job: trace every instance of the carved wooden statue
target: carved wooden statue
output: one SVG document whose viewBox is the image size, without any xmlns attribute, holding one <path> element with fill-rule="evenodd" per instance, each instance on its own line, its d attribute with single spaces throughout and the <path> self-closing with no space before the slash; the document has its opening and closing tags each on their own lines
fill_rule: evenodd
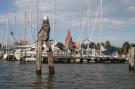
<svg viewBox="0 0 135 89">
<path fill-rule="evenodd" d="M 53 58 L 51 45 L 49 43 L 50 29 L 50 27 L 48 17 L 44 17 L 43 23 L 41 28 L 37 35 L 38 42 L 37 45 L 37 53 L 36 66 L 36 70 L 37 74 L 41 74 L 42 62 L 42 55 L 43 41 L 45 41 L 46 45 L 49 50 L 47 51 L 48 61 L 49 74 L 54 74 L 54 62 Z"/>
<path fill-rule="evenodd" d="M 44 18 L 41 29 L 40 30 L 38 33 L 38 41 L 47 41 L 45 42 L 49 41 L 50 29 L 50 27 L 48 17 L 44 17 Z"/>
</svg>

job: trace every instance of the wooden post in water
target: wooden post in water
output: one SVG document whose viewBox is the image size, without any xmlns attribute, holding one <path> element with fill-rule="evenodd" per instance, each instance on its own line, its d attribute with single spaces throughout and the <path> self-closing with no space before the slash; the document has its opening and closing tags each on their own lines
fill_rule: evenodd
<svg viewBox="0 0 135 89">
<path fill-rule="evenodd" d="M 135 47 L 131 47 L 129 50 L 128 57 L 129 69 L 130 71 L 134 71 L 135 61 Z"/>
<path fill-rule="evenodd" d="M 21 52 L 20 59 L 20 63 L 22 63 L 22 55 L 23 49 L 21 47 Z"/>
<path fill-rule="evenodd" d="M 49 41 L 50 27 L 48 17 L 44 17 L 44 18 L 41 29 L 40 30 L 37 35 L 38 42 L 37 45 L 37 52 L 36 67 L 36 73 L 40 75 L 41 74 L 42 64 L 42 52 L 43 42 L 44 40 L 46 44 L 48 49 L 47 52 L 48 60 L 49 70 L 49 74 L 54 74 L 54 63 L 53 59 L 51 45 L 50 47 Z"/>
<path fill-rule="evenodd" d="M 13 61 L 15 61 L 15 48 L 13 47 L 12 51 L 13 49 Z"/>
<path fill-rule="evenodd" d="M 40 75 L 41 75 L 42 62 L 42 53 L 43 41 L 38 41 L 37 46 L 37 51 L 36 49 L 37 54 L 36 59 L 36 73 Z"/>
<path fill-rule="evenodd" d="M 47 51 L 48 61 L 48 65 L 49 73 L 50 75 L 54 74 L 54 60 L 52 52 L 51 44 L 48 42 L 46 44 L 49 50 Z"/>
</svg>

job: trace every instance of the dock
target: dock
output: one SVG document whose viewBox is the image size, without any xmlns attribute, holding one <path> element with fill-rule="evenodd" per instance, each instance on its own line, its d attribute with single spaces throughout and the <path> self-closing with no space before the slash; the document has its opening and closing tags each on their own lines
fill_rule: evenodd
<svg viewBox="0 0 135 89">
<path fill-rule="evenodd" d="M 126 59 L 122 58 L 108 57 L 90 57 L 92 56 L 86 57 L 81 57 L 67 56 L 54 56 L 53 59 L 54 57 L 54 62 L 57 63 L 125 63 L 126 61 Z M 48 58 L 47 57 L 43 57 L 43 63 L 48 63 Z"/>
</svg>

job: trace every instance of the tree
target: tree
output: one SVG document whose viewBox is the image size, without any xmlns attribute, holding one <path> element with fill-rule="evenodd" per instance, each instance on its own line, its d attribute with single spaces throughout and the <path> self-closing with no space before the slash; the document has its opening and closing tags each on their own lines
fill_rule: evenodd
<svg viewBox="0 0 135 89">
<path fill-rule="evenodd" d="M 96 44 L 93 42 L 92 42 L 89 44 L 89 48 L 95 48 Z"/>
<path fill-rule="evenodd" d="M 127 55 L 128 51 L 130 47 L 130 46 L 129 42 L 124 42 L 122 48 L 123 54 Z"/>
<path fill-rule="evenodd" d="M 97 43 L 96 45 L 96 49 L 99 50 L 100 50 L 100 43 Z"/>
<path fill-rule="evenodd" d="M 130 44 L 131 47 L 135 47 L 135 44 L 131 43 L 133 44 Z"/>
<path fill-rule="evenodd" d="M 118 47 L 120 48 L 117 48 L 118 52 L 118 54 L 122 55 L 123 53 L 122 48 Z"/>
<path fill-rule="evenodd" d="M 105 44 L 105 48 L 111 48 L 111 44 L 110 41 L 106 41 Z"/>
<path fill-rule="evenodd" d="M 81 43 L 81 48 L 87 49 L 87 45 L 83 43 L 82 45 Z"/>
<path fill-rule="evenodd" d="M 59 42 L 55 45 L 59 48 L 61 49 L 59 50 L 64 50 L 64 46 L 65 47 L 63 43 Z"/>
</svg>

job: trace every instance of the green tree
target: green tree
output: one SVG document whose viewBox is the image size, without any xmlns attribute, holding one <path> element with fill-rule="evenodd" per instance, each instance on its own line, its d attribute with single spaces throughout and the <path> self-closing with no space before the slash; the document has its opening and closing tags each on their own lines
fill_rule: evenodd
<svg viewBox="0 0 135 89">
<path fill-rule="evenodd" d="M 122 55 L 123 53 L 122 48 L 119 47 L 117 48 L 118 54 Z"/>
<path fill-rule="evenodd" d="M 100 43 L 97 43 L 96 45 L 96 49 L 99 50 L 100 50 Z"/>
<path fill-rule="evenodd" d="M 59 42 L 55 45 L 59 48 L 61 49 L 59 50 L 64 50 L 64 46 L 65 47 L 63 43 Z"/>
<path fill-rule="evenodd" d="M 130 44 L 130 46 L 135 47 L 135 44 L 131 43 L 133 44 Z"/>
<path fill-rule="evenodd" d="M 104 43 L 97 43 L 96 45 L 96 49 L 99 50 L 100 50 L 100 48 L 101 44 L 104 48 Z"/>
<path fill-rule="evenodd" d="M 106 41 L 104 47 L 107 48 L 111 48 L 111 44 L 110 41 Z"/>
<path fill-rule="evenodd" d="M 85 43 L 81 44 L 81 48 L 87 49 L 87 44 L 83 44 Z"/>
<path fill-rule="evenodd" d="M 93 42 L 92 42 L 89 44 L 89 48 L 95 48 L 96 44 Z"/>
<path fill-rule="evenodd" d="M 130 46 L 129 42 L 124 42 L 122 48 L 122 50 L 123 54 L 127 55 L 128 51 L 130 47 Z"/>
</svg>

